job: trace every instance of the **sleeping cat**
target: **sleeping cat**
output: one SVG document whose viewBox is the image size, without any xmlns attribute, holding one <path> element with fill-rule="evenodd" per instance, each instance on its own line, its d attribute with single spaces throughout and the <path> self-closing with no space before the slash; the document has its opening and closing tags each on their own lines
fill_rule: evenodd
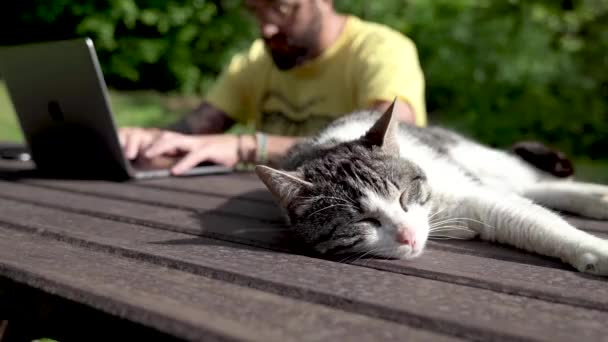
<svg viewBox="0 0 608 342">
<path fill-rule="evenodd" d="M 294 146 L 283 160 L 280 170 L 258 165 L 255 171 L 283 209 L 294 232 L 305 245 L 322 254 L 362 254 L 393 258 L 411 259 L 422 254 L 428 238 L 481 239 L 500 242 L 540 254 L 559 258 L 583 272 L 608 276 L 608 242 L 577 229 L 545 207 L 562 210 L 597 219 L 608 219 L 608 186 L 576 182 L 554 177 L 531 166 L 521 159 L 502 151 L 486 147 L 445 129 L 415 127 L 397 123 L 392 106 L 382 115 L 370 112 L 358 112 L 337 120 L 317 135 Z"/>
</svg>

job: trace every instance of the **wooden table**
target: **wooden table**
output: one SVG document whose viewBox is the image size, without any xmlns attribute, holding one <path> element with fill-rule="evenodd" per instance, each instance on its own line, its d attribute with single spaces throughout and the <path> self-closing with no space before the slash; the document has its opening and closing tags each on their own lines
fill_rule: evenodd
<svg viewBox="0 0 608 342">
<path fill-rule="evenodd" d="M 0 272 L 6 301 L 16 310 L 38 298 L 53 307 L 53 328 L 48 333 L 81 340 L 92 340 L 96 337 L 152 336 L 178 340 L 331 341 L 426 341 L 486 340 L 515 341 L 608 341 L 608 284 L 605 279 L 583 275 L 554 260 L 479 241 L 454 241 L 431 242 L 425 255 L 414 261 L 367 259 L 341 263 L 293 253 L 279 212 L 263 185 L 251 173 L 117 183 L 98 181 L 52 180 L 29 178 L 11 179 L 12 172 L 23 164 L 3 162 L 4 180 L 0 180 Z M 607 236 L 608 223 L 571 219 L 577 225 L 599 236 Z M 89 317 L 87 324 L 64 323 L 75 317 Z M 8 331 L 20 322 L 8 313 Z"/>
</svg>

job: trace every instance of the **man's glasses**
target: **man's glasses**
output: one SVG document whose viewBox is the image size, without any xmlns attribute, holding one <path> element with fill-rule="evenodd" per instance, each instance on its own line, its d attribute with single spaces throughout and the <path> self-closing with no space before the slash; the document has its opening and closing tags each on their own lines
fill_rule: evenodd
<svg viewBox="0 0 608 342">
<path fill-rule="evenodd" d="M 271 22 L 275 24 L 282 24 L 287 22 L 293 15 L 299 6 L 298 2 L 294 0 L 246 0 L 245 5 L 248 11 L 253 14 L 256 18 L 262 22 Z"/>
</svg>

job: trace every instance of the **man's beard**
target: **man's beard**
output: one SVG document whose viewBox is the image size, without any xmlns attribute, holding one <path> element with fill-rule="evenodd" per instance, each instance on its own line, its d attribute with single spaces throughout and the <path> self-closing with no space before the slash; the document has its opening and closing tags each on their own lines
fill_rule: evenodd
<svg viewBox="0 0 608 342">
<path fill-rule="evenodd" d="M 317 13 L 306 31 L 299 38 L 287 37 L 284 33 L 279 33 L 271 38 L 265 40 L 266 47 L 278 69 L 283 70 L 288 70 L 298 66 L 311 59 L 317 56 L 319 52 L 319 40 L 321 28 L 320 13 Z"/>
</svg>

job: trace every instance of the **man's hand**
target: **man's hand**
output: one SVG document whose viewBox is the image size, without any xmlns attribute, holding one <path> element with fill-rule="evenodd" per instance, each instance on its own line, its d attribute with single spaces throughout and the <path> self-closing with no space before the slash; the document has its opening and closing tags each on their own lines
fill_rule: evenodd
<svg viewBox="0 0 608 342">
<path fill-rule="evenodd" d="M 147 149 L 152 143 L 158 139 L 162 132 L 161 130 L 154 128 L 125 127 L 118 130 L 119 139 L 125 155 L 128 160 L 134 160 L 140 157 L 141 153 Z"/>
<path fill-rule="evenodd" d="M 237 137 L 223 134 L 213 135 L 187 135 L 170 131 L 165 131 L 153 128 L 130 128 L 119 129 L 119 136 L 126 158 L 130 160 L 140 159 L 146 161 L 151 161 L 160 157 L 171 157 L 178 161 L 171 168 L 171 172 L 176 175 L 184 173 L 201 162 L 209 161 L 231 167 L 238 163 L 238 144 Z"/>
<path fill-rule="evenodd" d="M 152 159 L 163 156 L 177 157 L 181 157 L 175 165 L 171 167 L 171 172 L 176 175 L 182 174 L 202 162 L 207 161 L 231 167 L 235 166 L 239 162 L 238 149 L 238 138 L 233 135 L 217 134 L 219 135 L 185 135 L 168 131 L 164 131 L 159 134 L 157 139 L 148 146 L 143 152 L 143 157 L 147 159 Z"/>
</svg>

